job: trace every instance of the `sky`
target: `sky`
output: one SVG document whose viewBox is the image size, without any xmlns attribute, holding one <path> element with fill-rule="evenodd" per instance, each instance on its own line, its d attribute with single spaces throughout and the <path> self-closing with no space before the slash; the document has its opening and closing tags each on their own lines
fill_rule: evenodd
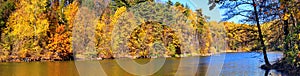
<svg viewBox="0 0 300 76">
<path fill-rule="evenodd" d="M 214 8 L 213 10 L 209 10 L 208 0 L 170 0 L 174 3 L 172 4 L 175 4 L 175 2 L 179 2 L 184 5 L 186 5 L 186 4 L 194 11 L 197 9 L 201 8 L 203 13 L 205 16 L 209 16 L 210 18 L 209 22 L 210 21 L 220 21 L 222 17 L 221 14 L 222 11 L 219 10 L 219 8 Z M 156 2 L 166 2 L 169 0 L 156 0 Z"/>
<path fill-rule="evenodd" d="M 209 16 L 210 18 L 209 22 L 210 21 L 217 21 L 217 22 L 221 21 L 222 17 L 222 14 L 224 14 L 226 10 L 227 9 L 220 9 L 219 10 L 218 5 L 212 10 L 209 10 L 209 6 L 210 6 L 208 3 L 209 0 L 170 0 L 174 3 L 172 4 L 175 4 L 175 2 L 180 2 L 180 3 L 185 5 L 187 4 L 194 12 L 196 9 L 200 9 L 198 8 L 202 9 L 203 13 L 205 16 Z M 227 21 L 231 22 L 240 23 L 239 21 L 241 18 L 245 18 L 241 16 L 235 16 L 237 17 L 233 17 L 233 18 Z M 156 0 L 156 2 L 166 2 L 169 0 Z"/>
</svg>

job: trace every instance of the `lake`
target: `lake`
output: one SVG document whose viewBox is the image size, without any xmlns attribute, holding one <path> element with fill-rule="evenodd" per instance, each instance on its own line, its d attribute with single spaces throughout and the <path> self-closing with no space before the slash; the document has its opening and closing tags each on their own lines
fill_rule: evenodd
<svg viewBox="0 0 300 76">
<path fill-rule="evenodd" d="M 284 75 L 279 72 L 272 70 L 268 72 L 259 68 L 263 63 L 263 56 L 261 53 L 251 52 L 247 52 L 243 53 L 224 53 L 217 56 L 223 56 L 224 60 L 221 59 L 220 61 L 212 56 L 204 57 L 195 57 L 173 58 L 166 58 L 165 62 L 161 69 L 154 73 L 153 76 L 165 76 L 182 75 L 186 76 L 187 75 L 191 75 L 201 76 L 208 75 L 207 72 L 214 73 L 214 71 L 220 70 L 220 73 L 215 73 L 216 75 L 225 76 L 264 76 L 267 72 L 267 75 L 277 76 Z M 84 69 L 76 70 L 76 66 L 74 61 L 63 61 L 61 62 L 31 62 L 25 63 L 27 62 L 17 63 L 0 63 L 0 76 L 78 76 L 80 75 L 78 71 L 84 71 L 89 75 L 81 74 L 88 76 L 93 75 L 97 75 L 97 68 L 92 68 L 98 66 L 94 66 L 87 64 L 86 67 L 92 69 Z M 86 61 L 89 62 L 99 64 L 103 69 L 108 76 L 130 76 L 135 75 L 126 71 L 119 66 L 116 60 L 102 60 L 100 61 Z M 278 52 L 269 52 L 268 54 L 270 62 L 273 62 L 282 57 L 282 53 Z M 135 62 L 142 64 L 145 64 L 152 59 L 135 59 Z M 190 72 L 194 70 L 193 68 L 198 69 L 193 73 Z M 212 67 L 217 65 L 218 67 Z M 148 71 L 146 70 L 140 70 L 143 71 Z M 178 66 L 182 64 L 182 66 Z M 220 63 L 222 66 L 220 67 Z M 152 65 L 155 66 L 157 65 Z"/>
</svg>

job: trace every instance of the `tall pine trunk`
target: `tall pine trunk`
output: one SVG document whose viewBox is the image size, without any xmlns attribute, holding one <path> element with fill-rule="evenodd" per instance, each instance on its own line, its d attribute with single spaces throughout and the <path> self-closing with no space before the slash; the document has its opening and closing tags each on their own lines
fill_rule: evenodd
<svg viewBox="0 0 300 76">
<path fill-rule="evenodd" d="M 267 56 L 266 47 L 264 43 L 263 37 L 260 25 L 258 15 L 257 8 L 254 0 L 252 0 L 253 2 L 254 12 L 255 14 L 255 18 L 257 25 L 259 36 L 259 40 L 261 44 L 261 45 L 263 48 L 263 52 L 265 64 L 267 67 L 271 66 L 270 62 L 269 61 Z"/>
</svg>

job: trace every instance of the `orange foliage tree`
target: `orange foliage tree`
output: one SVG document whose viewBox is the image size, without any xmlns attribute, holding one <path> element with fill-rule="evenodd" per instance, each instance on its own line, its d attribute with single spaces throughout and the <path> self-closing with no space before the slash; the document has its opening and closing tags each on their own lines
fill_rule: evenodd
<svg viewBox="0 0 300 76">
<path fill-rule="evenodd" d="M 71 30 L 73 26 L 73 21 L 78 10 L 78 3 L 79 2 L 75 1 L 74 2 L 68 5 L 67 7 L 63 8 L 58 8 L 61 9 L 65 9 L 65 11 L 63 13 L 64 17 L 65 15 L 66 23 L 62 24 L 56 23 L 52 26 L 54 27 L 53 31 L 48 31 L 52 33 L 51 34 L 49 38 L 49 45 L 48 43 L 47 48 L 49 51 L 46 55 L 46 56 L 44 57 L 49 58 L 53 56 L 56 59 L 62 59 L 64 60 L 73 59 L 72 55 L 73 55 L 72 47 L 71 42 L 72 42 L 71 39 L 72 30 Z"/>
</svg>

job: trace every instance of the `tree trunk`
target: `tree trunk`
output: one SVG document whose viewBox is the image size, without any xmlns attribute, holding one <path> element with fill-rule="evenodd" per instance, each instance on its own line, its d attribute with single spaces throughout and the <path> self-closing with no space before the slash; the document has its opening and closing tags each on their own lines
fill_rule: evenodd
<svg viewBox="0 0 300 76">
<path fill-rule="evenodd" d="M 269 61 L 267 56 L 266 47 L 264 43 L 263 37 L 260 25 L 257 11 L 256 5 L 254 0 L 252 0 L 253 2 L 254 11 L 255 15 L 255 18 L 257 25 L 259 35 L 259 39 L 262 47 L 263 47 L 263 52 L 265 64 L 267 67 L 271 66 L 270 62 Z"/>
<path fill-rule="evenodd" d="M 288 20 L 284 20 L 284 32 L 285 38 L 284 49 L 285 51 L 289 50 L 289 48 L 288 43 L 289 45 L 288 36 L 289 33 L 288 28 Z"/>
<path fill-rule="evenodd" d="M 283 31 L 284 29 L 284 37 L 285 35 L 284 42 L 284 50 L 285 52 L 289 50 L 289 44 L 290 42 L 288 38 L 289 32 L 289 21 L 288 23 L 289 19 L 286 20 L 283 20 L 284 24 Z M 287 11 L 287 8 L 285 8 L 283 12 L 285 13 L 289 13 Z M 288 55 L 284 54 L 284 58 L 285 57 Z"/>
</svg>

